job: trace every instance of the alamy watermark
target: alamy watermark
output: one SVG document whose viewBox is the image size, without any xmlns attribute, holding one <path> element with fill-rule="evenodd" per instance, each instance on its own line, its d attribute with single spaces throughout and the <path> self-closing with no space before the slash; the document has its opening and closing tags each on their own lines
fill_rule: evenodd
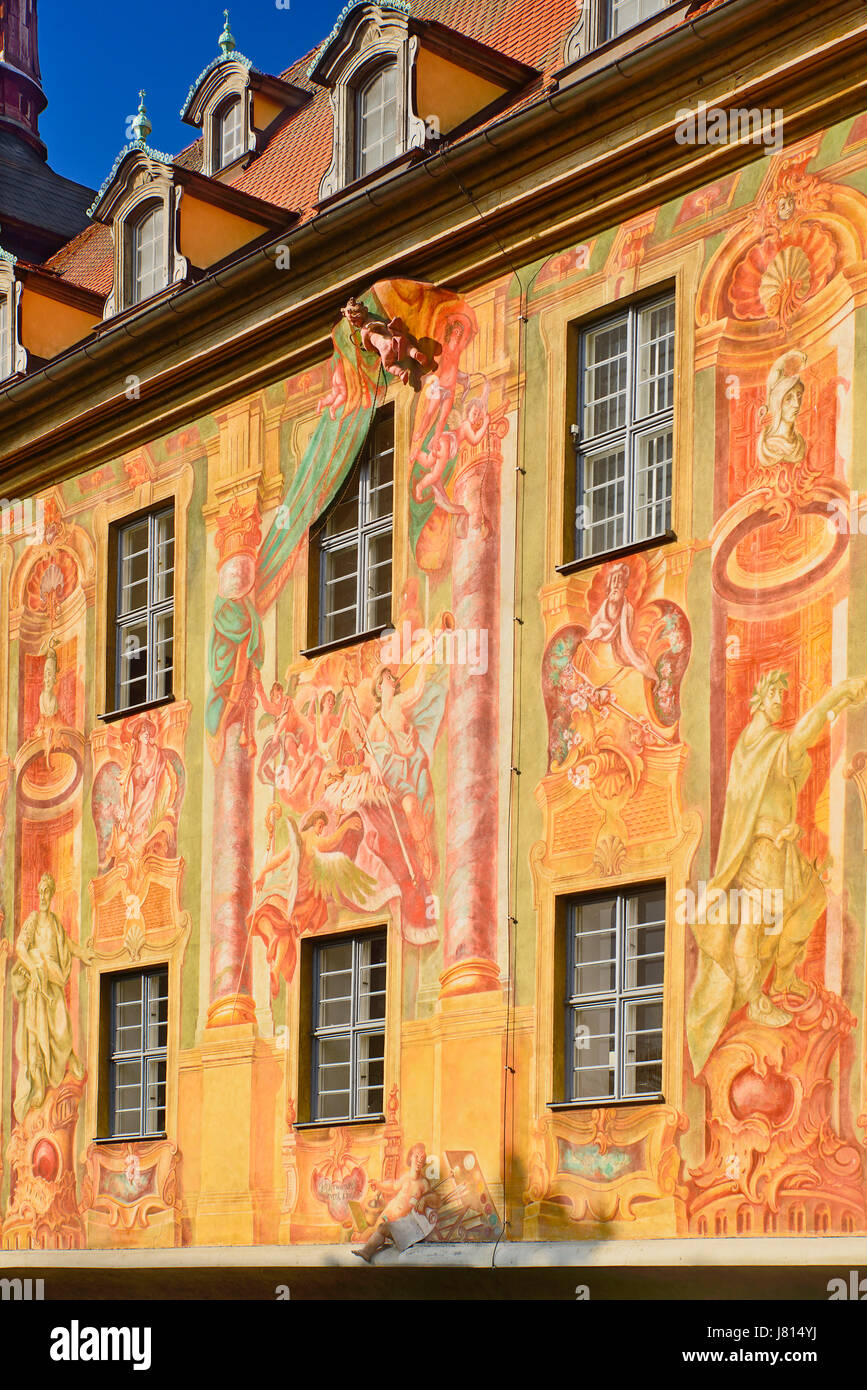
<svg viewBox="0 0 867 1390">
<path fill-rule="evenodd" d="M 31 498 L 10 500 L 0 498 L 0 536 L 13 538 L 24 537 L 27 545 L 43 544 L 45 528 L 44 503 L 41 498 L 35 501 Z"/>
<path fill-rule="evenodd" d="M 782 931 L 784 915 L 784 901 L 782 888 L 767 887 L 750 889 L 733 887 L 727 890 L 711 886 L 700 880 L 695 891 L 689 887 L 678 890 L 675 896 L 675 921 L 680 925 L 739 925 L 762 926 L 767 936 L 779 935 Z"/>
<path fill-rule="evenodd" d="M 410 620 L 405 620 L 399 630 L 394 630 L 381 638 L 381 661 L 386 665 L 426 665 L 467 666 L 471 675 L 485 675 L 488 670 L 488 629 L 445 628 L 433 633 L 426 629 L 413 629 Z"/>
<path fill-rule="evenodd" d="M 779 108 L 735 108 L 728 110 L 700 102 L 696 110 L 681 108 L 675 113 L 678 123 L 675 133 L 676 143 L 683 145 L 714 145 L 744 143 L 763 145 L 766 149 L 779 153 L 784 143 L 784 111 Z"/>
</svg>

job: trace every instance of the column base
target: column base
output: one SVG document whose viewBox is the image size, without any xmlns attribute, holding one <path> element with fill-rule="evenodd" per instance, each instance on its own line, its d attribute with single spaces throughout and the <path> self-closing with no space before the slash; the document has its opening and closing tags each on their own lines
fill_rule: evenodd
<svg viewBox="0 0 867 1390">
<path fill-rule="evenodd" d="M 499 969 L 496 963 L 490 959 L 478 957 L 465 957 L 448 967 L 440 976 L 440 998 L 468 995 L 497 990 L 501 987 Z"/>
<path fill-rule="evenodd" d="M 253 999 L 247 995 L 233 994 L 213 1000 L 207 1010 L 206 1028 L 224 1027 L 256 1023 L 256 1008 Z"/>
</svg>

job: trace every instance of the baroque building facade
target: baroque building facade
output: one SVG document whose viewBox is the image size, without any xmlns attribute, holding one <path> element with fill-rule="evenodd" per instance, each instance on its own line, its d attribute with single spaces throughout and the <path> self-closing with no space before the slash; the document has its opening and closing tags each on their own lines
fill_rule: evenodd
<svg viewBox="0 0 867 1390">
<path fill-rule="evenodd" d="M 273 1260 L 367 1276 L 352 1255 L 445 1278 L 477 1265 L 583 1266 L 590 1287 L 606 1265 L 707 1267 L 833 1265 L 866 1234 L 867 651 L 860 613 L 867 447 L 857 430 L 867 292 L 867 30 L 856 0 L 798 10 L 774 0 L 556 0 L 542 8 L 517 0 L 354 0 L 315 52 L 271 75 L 240 51 L 229 26 L 182 106 L 193 142 L 176 156 L 156 149 L 144 103 L 104 185 L 92 193 L 53 174 L 42 146 L 35 0 L 0 4 L 0 814 L 1 1240 L 5 1266 L 35 1269 L 48 1252 L 123 1252 L 147 1272 L 155 1252 L 231 1246 L 242 1268 Z"/>
</svg>

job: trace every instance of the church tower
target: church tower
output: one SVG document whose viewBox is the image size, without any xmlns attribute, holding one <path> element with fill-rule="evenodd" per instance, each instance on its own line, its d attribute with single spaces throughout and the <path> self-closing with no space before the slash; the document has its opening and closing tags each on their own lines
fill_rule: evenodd
<svg viewBox="0 0 867 1390">
<path fill-rule="evenodd" d="M 38 44 L 36 0 L 0 0 L 0 127 L 14 130 L 22 139 L 29 139 L 44 155 L 44 147 L 39 139 L 38 120 L 47 103 L 42 89 L 38 55 Z"/>
<path fill-rule="evenodd" d="M 0 0 L 0 248 L 25 260 L 40 263 L 89 224 L 85 212 L 93 198 L 92 190 L 56 174 L 47 163 L 47 150 L 39 134 L 39 116 L 48 104 L 41 83 L 38 49 L 37 0 Z"/>
</svg>

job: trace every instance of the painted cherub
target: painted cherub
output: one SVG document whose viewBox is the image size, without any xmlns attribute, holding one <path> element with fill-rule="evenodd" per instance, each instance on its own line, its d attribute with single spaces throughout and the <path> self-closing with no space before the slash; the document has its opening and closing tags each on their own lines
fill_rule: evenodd
<svg viewBox="0 0 867 1390">
<path fill-rule="evenodd" d="M 457 454 L 462 444 L 478 446 L 484 439 L 490 420 L 487 408 L 488 384 L 482 396 L 473 398 L 465 408 L 464 415 L 454 429 L 445 430 L 433 440 L 427 451 L 418 450 L 415 457 L 427 470 L 417 481 L 413 489 L 416 501 L 422 501 L 425 493 L 430 492 L 435 502 L 445 511 L 455 514 L 465 514 L 465 508 L 452 502 L 446 495 L 442 481 L 444 472 L 449 463 Z"/>
<path fill-rule="evenodd" d="M 427 1158 L 424 1144 L 416 1143 L 409 1151 L 407 1158 L 407 1171 L 395 1180 L 371 1180 L 370 1187 L 389 1198 L 374 1228 L 361 1248 L 352 1252 L 369 1264 L 374 1254 L 390 1243 L 397 1243 L 402 1250 L 423 1239 L 435 1226 L 435 1207 L 437 1202 L 425 1173 Z M 399 1228 L 392 1231 L 392 1222 Z"/>
</svg>

